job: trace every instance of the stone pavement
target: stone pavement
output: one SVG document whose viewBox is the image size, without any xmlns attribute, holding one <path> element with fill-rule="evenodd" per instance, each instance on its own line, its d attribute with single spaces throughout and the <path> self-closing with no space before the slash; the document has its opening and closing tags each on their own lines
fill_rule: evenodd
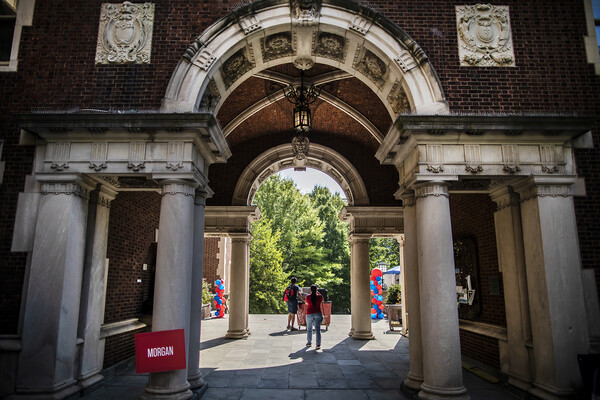
<svg viewBox="0 0 600 400">
<path fill-rule="evenodd" d="M 332 315 L 332 323 L 327 330 L 322 329 L 322 350 L 314 350 L 315 339 L 313 334 L 313 347 L 306 349 L 306 331 L 285 332 L 286 315 L 250 315 L 249 324 L 251 335 L 244 340 L 229 340 L 224 338 L 228 325 L 228 319 L 214 319 L 202 321 L 202 328 L 200 366 L 208 388 L 201 398 L 215 400 L 222 399 L 267 400 L 271 399 L 300 400 L 325 399 L 361 400 L 408 399 L 400 390 L 400 385 L 409 370 L 408 340 L 397 332 L 388 331 L 387 321 L 373 321 L 373 331 L 377 340 L 362 341 L 349 339 L 350 315 Z M 83 398 L 87 400 L 114 399 L 132 400 L 140 397 L 148 376 L 138 375 L 131 368 L 116 376 L 106 380 L 98 390 Z M 489 400 L 514 399 L 506 390 L 506 386 L 502 383 L 492 384 L 463 369 L 464 381 L 472 398 Z"/>
</svg>

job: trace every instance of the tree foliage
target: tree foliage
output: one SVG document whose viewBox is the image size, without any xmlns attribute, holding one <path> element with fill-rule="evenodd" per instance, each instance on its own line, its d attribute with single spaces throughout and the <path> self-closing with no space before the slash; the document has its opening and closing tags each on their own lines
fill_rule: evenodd
<svg viewBox="0 0 600 400">
<path fill-rule="evenodd" d="M 375 268 L 379 262 L 383 261 L 391 268 L 400 265 L 399 242 L 393 238 L 371 238 L 369 242 L 369 256 L 371 267 Z"/>
</svg>

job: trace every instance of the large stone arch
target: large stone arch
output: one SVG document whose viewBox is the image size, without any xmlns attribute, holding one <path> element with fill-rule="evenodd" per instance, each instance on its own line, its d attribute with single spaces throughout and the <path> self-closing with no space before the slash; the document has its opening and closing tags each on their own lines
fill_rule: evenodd
<svg viewBox="0 0 600 400">
<path fill-rule="evenodd" d="M 369 200 L 365 185 L 356 168 L 343 156 L 330 148 L 317 144 L 311 144 L 309 154 L 306 159 L 300 160 L 294 157 L 293 149 L 291 144 L 285 144 L 273 148 L 263 153 L 253 160 L 243 172 L 237 182 L 232 200 L 232 206 L 243 206 L 250 205 L 258 187 L 270 176 L 282 170 L 293 168 L 304 168 L 308 167 L 322 171 L 334 179 L 343 189 L 349 205 L 369 205 Z"/>
<path fill-rule="evenodd" d="M 424 51 L 399 27 L 378 13 L 364 6 L 344 0 L 313 1 L 310 10 L 301 10 L 297 1 L 279 0 L 261 0 L 243 6 L 215 23 L 193 42 L 183 56 L 173 74 L 162 103 L 162 112 L 193 112 L 206 108 L 216 113 L 236 87 L 251 76 L 258 76 L 266 69 L 277 65 L 291 63 L 302 69 L 313 63 L 323 64 L 335 67 L 365 83 L 382 102 L 393 120 L 401 113 L 437 114 L 449 112 L 439 80 Z M 352 111 L 333 101 L 334 106 L 351 115 Z"/>
</svg>

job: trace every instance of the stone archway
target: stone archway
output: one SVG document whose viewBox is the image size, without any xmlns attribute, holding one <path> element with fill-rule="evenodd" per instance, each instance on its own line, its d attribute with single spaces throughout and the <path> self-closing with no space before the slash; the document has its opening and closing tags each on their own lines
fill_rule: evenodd
<svg viewBox="0 0 600 400">
<path fill-rule="evenodd" d="M 270 176 L 282 170 L 290 168 L 312 168 L 323 172 L 333 178 L 343 189 L 349 205 L 369 205 L 369 200 L 364 183 L 358 172 L 347 159 L 334 150 L 318 144 L 311 144 L 308 158 L 300 160 L 294 157 L 292 145 L 281 145 L 263 153 L 250 163 L 241 175 L 236 185 L 231 205 L 237 206 L 250 205 L 259 186 Z"/>
</svg>

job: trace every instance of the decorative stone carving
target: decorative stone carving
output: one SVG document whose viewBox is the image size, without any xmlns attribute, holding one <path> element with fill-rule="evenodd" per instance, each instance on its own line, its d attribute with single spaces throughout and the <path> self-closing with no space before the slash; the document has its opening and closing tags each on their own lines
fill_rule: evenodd
<svg viewBox="0 0 600 400">
<path fill-rule="evenodd" d="M 204 47 L 204 43 L 200 40 L 200 37 L 197 37 L 188 47 L 182 57 L 191 63 L 195 56 L 202 47 Z"/>
<path fill-rule="evenodd" d="M 169 142 L 167 147 L 168 149 L 167 159 L 167 163 L 166 168 L 175 171 L 184 167 L 183 162 L 184 158 L 184 154 L 185 142 Z"/>
<path fill-rule="evenodd" d="M 521 192 L 521 203 L 531 199 L 541 197 L 564 197 L 564 198 L 572 196 L 571 188 L 567 185 L 541 185 L 531 184 L 525 189 Z"/>
<path fill-rule="evenodd" d="M 250 34 L 250 33 L 260 29 L 262 29 L 262 25 L 257 16 L 255 15 L 251 15 L 247 17 L 240 19 L 239 22 L 240 26 L 243 30 L 246 35 Z"/>
<path fill-rule="evenodd" d="M 211 111 L 214 111 L 215 108 L 220 101 L 221 97 L 218 87 L 213 78 L 209 82 L 201 100 L 199 107 L 199 109 Z M 210 135 L 208 138 L 210 139 Z"/>
<path fill-rule="evenodd" d="M 41 186 L 41 195 L 71 195 L 83 198 L 89 198 L 89 189 L 83 186 L 73 182 L 68 183 L 43 183 Z"/>
<path fill-rule="evenodd" d="M 396 80 L 387 98 L 394 112 L 397 114 L 409 112 L 411 111 L 410 105 L 406 94 L 400 83 L 400 81 Z"/>
<path fill-rule="evenodd" d="M 292 47 L 292 36 L 291 32 L 280 32 L 260 39 L 263 62 L 267 62 L 279 58 L 293 55 L 294 51 Z"/>
<path fill-rule="evenodd" d="M 427 161 L 427 165 L 426 170 L 434 173 L 439 173 L 444 171 L 443 160 L 443 152 L 442 145 L 427 145 L 426 151 Z"/>
<path fill-rule="evenodd" d="M 293 63 L 295 67 L 301 70 L 307 70 L 313 67 L 314 66 L 314 62 L 311 58 L 305 57 L 299 57 L 295 59 Z"/>
<path fill-rule="evenodd" d="M 223 81 L 227 90 L 238 79 L 245 73 L 254 67 L 255 63 L 253 53 L 252 46 L 250 45 L 239 50 L 226 60 L 221 67 L 221 73 Z"/>
<path fill-rule="evenodd" d="M 419 64 L 420 64 L 428 58 L 423 49 L 419 46 L 417 42 L 409 38 L 406 38 L 403 42 L 407 49 L 414 58 L 414 61 Z"/>
<path fill-rule="evenodd" d="M 475 174 L 483 171 L 482 163 L 481 158 L 480 145 L 464 145 L 465 157 L 465 170 Z"/>
<path fill-rule="evenodd" d="M 107 142 L 92 142 L 91 149 L 89 167 L 96 171 L 100 171 L 103 169 L 107 168 L 107 164 L 108 144 Z"/>
<path fill-rule="evenodd" d="M 515 66 L 508 6 L 496 6 L 489 4 L 475 4 L 477 5 L 456 6 L 460 66 L 473 66 L 498 67 Z"/>
<path fill-rule="evenodd" d="M 128 163 L 127 167 L 135 172 L 139 172 L 139 170 L 145 168 L 145 156 L 146 142 L 130 142 Z"/>
<path fill-rule="evenodd" d="M 346 51 L 347 40 L 343 37 L 332 33 L 324 32 L 319 32 L 317 38 L 314 53 L 314 55 L 335 60 L 340 62 L 344 62 Z"/>
<path fill-rule="evenodd" d="M 351 21 L 349 23 L 349 29 L 353 30 L 360 33 L 360 34 L 365 35 L 369 30 L 372 25 L 372 21 L 367 20 L 363 17 L 359 15 L 355 15 Z"/>
<path fill-rule="evenodd" d="M 362 73 L 374 83 L 377 87 L 382 88 L 386 80 L 389 73 L 386 63 L 373 53 L 367 49 L 362 50 L 359 48 L 356 53 L 354 65 L 356 69 Z"/>
<path fill-rule="evenodd" d="M 416 67 L 416 63 L 411 55 L 408 51 L 403 51 L 403 52 L 398 55 L 398 56 L 394 58 L 394 60 L 402 70 L 403 72 L 407 72 Z"/>
<path fill-rule="evenodd" d="M 515 173 L 520 171 L 521 169 L 519 165 L 519 161 L 518 146 L 516 145 L 502 145 L 502 154 L 504 166 L 504 171 L 511 173 Z"/>
<path fill-rule="evenodd" d="M 186 196 L 195 197 L 195 185 L 176 182 L 169 182 L 162 185 L 162 191 L 161 196 L 170 195 L 182 195 Z"/>
<path fill-rule="evenodd" d="M 261 184 L 267 179 L 275 172 L 272 168 L 269 168 L 263 172 L 258 178 L 259 185 L 260 184 Z"/>
<path fill-rule="evenodd" d="M 200 49 L 197 56 L 192 63 L 207 72 L 216 59 L 216 57 L 209 48 L 203 47 L 205 48 Z"/>
<path fill-rule="evenodd" d="M 309 145 L 309 139 L 303 135 L 299 135 L 294 137 L 292 141 L 292 145 L 294 156 L 297 160 L 304 160 L 308 157 Z"/>
<path fill-rule="evenodd" d="M 101 11 L 97 44 L 96 59 L 97 64 L 144 63 L 150 63 L 152 34 L 154 15 L 154 4 L 150 3 L 136 4 L 125 2 L 121 4 L 103 3 Z"/>
<path fill-rule="evenodd" d="M 51 168 L 57 171 L 62 171 L 69 168 L 70 148 L 70 142 L 58 142 L 53 144 L 52 148 L 51 161 Z"/>
<path fill-rule="evenodd" d="M 304 25 L 309 25 L 316 21 L 320 17 L 321 1 L 319 0 L 290 0 L 290 7 L 291 15 L 293 23 Z"/>
<path fill-rule="evenodd" d="M 443 196 L 449 198 L 448 189 L 447 185 L 443 185 L 432 183 L 416 187 L 414 191 L 415 193 L 415 199 L 421 198 L 425 198 L 429 196 L 439 197 Z"/>
<path fill-rule="evenodd" d="M 559 169 L 556 157 L 556 147 L 553 145 L 540 145 L 540 158 L 542 165 L 542 172 L 550 173 L 551 174 L 559 171 Z"/>
</svg>

